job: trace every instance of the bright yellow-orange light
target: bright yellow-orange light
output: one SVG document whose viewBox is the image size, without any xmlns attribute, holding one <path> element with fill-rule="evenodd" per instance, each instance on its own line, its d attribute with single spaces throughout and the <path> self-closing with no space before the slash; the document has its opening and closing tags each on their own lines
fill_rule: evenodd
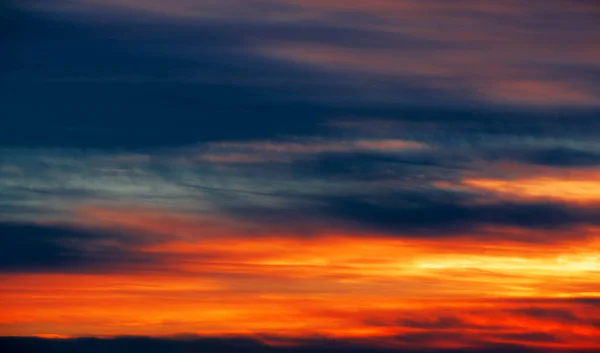
<svg viewBox="0 0 600 353">
<path fill-rule="evenodd" d="M 468 186 L 493 192 L 500 194 L 504 194 L 524 198 L 548 198 L 579 202 L 600 201 L 600 180 L 590 179 L 589 180 L 565 179 L 554 177 L 537 177 L 533 178 L 524 178 L 512 180 L 486 179 L 467 179 L 462 182 Z"/>
</svg>

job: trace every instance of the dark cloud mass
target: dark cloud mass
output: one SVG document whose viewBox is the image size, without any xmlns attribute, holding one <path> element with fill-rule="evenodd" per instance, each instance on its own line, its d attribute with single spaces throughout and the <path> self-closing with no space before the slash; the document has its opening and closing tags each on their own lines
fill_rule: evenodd
<svg viewBox="0 0 600 353">
<path fill-rule="evenodd" d="M 0 338 L 0 345 L 10 353 L 16 352 L 29 353 L 44 351 L 50 353 L 86 353 L 91 352 L 106 353 L 110 352 L 119 353 L 124 352 L 135 353 L 139 352 L 158 353 L 168 352 L 181 353 L 203 352 L 210 353 L 227 353 L 231 352 L 250 353 L 306 353 L 310 352 L 321 353 L 329 352 L 346 353 L 473 353 L 498 353 L 508 351 L 518 353 L 554 352 L 552 350 L 545 350 L 508 345 L 500 345 L 496 347 L 472 349 L 435 349 L 431 348 L 415 349 L 391 349 L 371 347 L 363 343 L 322 340 L 307 341 L 302 345 L 294 347 L 283 347 L 271 346 L 251 339 L 221 338 L 191 339 L 184 340 L 172 339 L 161 339 L 138 337 L 127 337 L 111 339 L 99 339 L 89 338 L 52 340 L 46 339 L 11 337 Z M 556 352 L 575 353 L 592 353 L 592 350 L 570 350 L 556 350 Z"/>
<path fill-rule="evenodd" d="M 564 148 L 557 148 L 548 150 L 534 151 L 527 153 L 523 153 L 521 158 L 526 162 L 534 164 L 562 167 L 566 168 L 573 167 L 592 167 L 600 165 L 600 154 L 596 153 L 596 152 L 582 151 Z"/>
<path fill-rule="evenodd" d="M 267 76 L 294 81 L 302 76 L 300 69 L 257 59 L 254 55 L 233 56 L 226 48 L 234 45 L 227 35 L 216 30 L 199 28 L 191 35 L 171 25 L 160 27 L 143 23 L 131 27 L 126 24 L 116 25 L 83 21 L 71 22 L 38 14 L 33 15 L 22 11 L 13 11 L 14 30 L 8 40 L 3 43 L 10 55 L 3 60 L 2 115 L 8 117 L 8 128 L 2 130 L 2 144 L 10 146 L 60 146 L 108 148 L 169 146 L 190 144 L 198 141 L 231 138 L 264 137 L 278 133 L 312 131 L 315 120 L 327 113 L 327 109 L 317 110 L 315 118 L 303 123 L 299 116 L 311 117 L 311 107 L 292 103 L 283 105 L 265 98 L 276 95 L 278 89 L 243 83 L 246 78 Z M 198 54 L 188 57 L 168 54 L 183 50 L 194 50 Z M 290 118 L 284 123 L 278 118 L 284 114 Z M 237 133 L 230 129 L 232 124 L 240 127 Z M 37 104 L 28 104 L 34 96 Z"/>
<path fill-rule="evenodd" d="M 0 272 L 74 272 L 89 271 L 93 272 L 133 266 L 151 262 L 152 257 L 145 257 L 133 250 L 132 246 L 143 242 L 130 236 L 109 231 L 76 228 L 71 226 L 26 224 L 20 223 L 0 222 Z M 146 238 L 144 242 L 151 242 L 151 238 Z"/>
<path fill-rule="evenodd" d="M 386 202 L 393 201 L 389 204 L 375 204 L 359 200 L 343 199 L 334 201 L 330 204 L 332 212 L 348 220 L 373 226 L 395 230 L 399 232 L 408 231 L 428 230 L 436 234 L 465 232 L 484 225 L 501 226 L 511 226 L 531 228 L 544 228 L 553 229 L 581 224 L 594 224 L 598 218 L 597 210 L 574 209 L 564 205 L 544 203 L 518 203 L 502 202 L 487 204 L 475 204 L 471 205 L 451 202 L 440 199 L 418 198 L 411 200 L 409 194 L 404 198 L 398 198 L 406 205 L 398 204 L 394 205 L 393 199 L 388 196 L 381 198 Z"/>
<path fill-rule="evenodd" d="M 366 230 L 374 230 L 405 237 L 446 237 L 476 232 L 488 228 L 521 228 L 533 230 L 567 230 L 573 227 L 596 226 L 600 218 L 600 210 L 595 206 L 575 206 L 567 203 L 547 201 L 534 202 L 501 200 L 488 200 L 484 203 L 478 201 L 483 196 L 478 194 L 443 192 L 430 190 L 421 192 L 407 191 L 392 191 L 348 196 L 316 198 L 285 196 L 290 202 L 287 207 L 272 208 L 268 207 L 242 208 L 234 205 L 224 207 L 231 213 L 244 219 L 267 222 L 306 224 L 344 224 Z M 522 241 L 541 241 L 538 233 L 529 240 L 520 236 Z M 547 240 L 551 241 L 556 233 L 547 233 Z"/>
<path fill-rule="evenodd" d="M 597 111 L 590 116 L 589 108 L 531 114 L 510 112 L 501 107 L 472 102 L 470 98 L 434 88 L 413 77 L 371 77 L 314 65 L 307 65 L 301 60 L 286 60 L 261 53 L 260 47 L 298 46 L 303 53 L 328 54 L 327 48 L 355 48 L 366 52 L 373 51 L 402 50 L 429 57 L 431 47 L 442 53 L 469 50 L 461 47 L 479 44 L 441 38 L 416 36 L 409 27 L 405 33 L 374 29 L 369 23 L 356 26 L 344 20 L 330 21 L 259 21 L 250 18 L 234 22 L 218 16 L 200 21 L 185 20 L 177 21 L 155 14 L 129 17 L 117 11 L 64 13 L 36 11 L 21 8 L 9 10 L 13 29 L 2 44 L 10 54 L 2 59 L 3 86 L 1 95 L 3 115 L 8 117 L 8 128 L 2 130 L 2 144 L 6 146 L 63 146 L 105 148 L 174 146 L 209 140 L 266 138 L 288 134 L 306 135 L 315 133 L 318 125 L 333 118 L 351 116 L 384 117 L 402 120 L 430 120 L 445 121 L 475 119 L 480 130 L 494 120 L 497 127 L 510 126 L 522 132 L 521 123 L 502 123 L 513 114 L 529 119 L 554 120 L 559 114 L 571 128 L 597 120 Z M 64 1 L 51 1 L 48 7 L 64 5 Z M 187 3 L 181 0 L 174 7 Z"/>
</svg>

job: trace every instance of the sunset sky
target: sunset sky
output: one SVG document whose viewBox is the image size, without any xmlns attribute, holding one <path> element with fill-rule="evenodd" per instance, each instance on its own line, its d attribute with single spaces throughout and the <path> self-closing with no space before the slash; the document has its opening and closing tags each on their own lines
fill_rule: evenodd
<svg viewBox="0 0 600 353">
<path fill-rule="evenodd" d="M 172 353 L 408 352 L 413 353 L 600 352 L 600 2 L 588 0 L 4 0 L 0 8 L 0 352 L 149 352 Z"/>
</svg>

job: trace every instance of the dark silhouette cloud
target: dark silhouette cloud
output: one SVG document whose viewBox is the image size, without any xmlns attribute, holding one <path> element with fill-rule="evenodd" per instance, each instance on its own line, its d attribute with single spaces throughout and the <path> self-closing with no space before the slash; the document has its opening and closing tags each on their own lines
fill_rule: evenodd
<svg viewBox="0 0 600 353">
<path fill-rule="evenodd" d="M 332 214 L 360 224 L 398 231 L 410 231 L 427 230 L 435 232 L 449 233 L 460 232 L 485 225 L 498 226 L 510 226 L 530 228 L 556 228 L 565 227 L 581 224 L 596 224 L 598 211 L 594 209 L 590 210 L 575 209 L 566 205 L 546 203 L 493 202 L 488 204 L 471 204 L 448 201 L 429 197 L 416 198 L 410 201 L 410 195 L 399 195 L 388 196 L 380 195 L 380 203 L 372 203 L 367 200 L 362 200 L 346 198 L 334 199 L 328 204 Z"/>
<path fill-rule="evenodd" d="M 518 158 L 527 163 L 567 168 L 578 167 L 594 167 L 600 165 L 600 152 L 594 152 L 565 148 L 557 148 L 553 149 L 525 152 Z"/>
<path fill-rule="evenodd" d="M 149 265 L 154 259 L 149 256 L 145 256 L 134 250 L 132 246 L 145 242 L 152 242 L 152 236 L 140 238 L 117 232 L 78 228 L 70 226 L 54 225 L 46 225 L 0 222 L 0 272 L 84 272 L 104 271 L 117 268 L 122 270 L 144 264 Z"/>
<path fill-rule="evenodd" d="M 318 46 L 305 52 L 319 52 L 318 45 L 367 51 L 401 49 L 428 57 L 428 51 L 460 50 L 461 42 L 441 37 L 419 37 L 410 32 L 392 32 L 364 26 L 354 26 L 345 20 L 329 21 L 272 21 L 212 19 L 175 21 L 159 14 L 131 16 L 117 12 L 84 12 L 80 14 L 56 11 L 39 11 L 13 6 L 3 12 L 9 13 L 11 30 L 1 45 L 10 54 L 0 59 L 2 115 L 8 117 L 8 123 L 0 133 L 0 144 L 6 146 L 48 146 L 110 148 L 136 148 L 184 145 L 204 141 L 267 138 L 284 135 L 309 135 L 315 133 L 323 122 L 333 118 L 351 116 L 378 117 L 414 121 L 476 121 L 474 129 L 479 130 L 494 126 L 498 129 L 513 129 L 517 132 L 527 131 L 533 125 L 524 121 L 551 120 L 558 126 L 588 126 L 597 119 L 597 110 L 577 109 L 534 113 L 525 109 L 507 109 L 475 101 L 458 93 L 439 89 L 414 76 L 366 78 L 364 74 L 328 69 L 299 60 L 289 60 L 267 55 L 259 49 L 266 45 Z M 62 4 L 62 0 L 47 3 Z M 376 87 L 363 92 L 364 87 Z M 483 13 L 477 16 L 495 16 Z"/>
<path fill-rule="evenodd" d="M 595 205 L 579 206 L 559 202 L 543 201 L 512 201 L 496 199 L 489 199 L 484 202 L 478 202 L 482 196 L 475 193 L 458 193 L 427 189 L 422 192 L 409 191 L 410 185 L 405 190 L 392 190 L 343 196 L 331 196 L 315 197 L 303 195 L 284 195 L 289 202 L 287 207 L 255 207 L 245 208 L 227 204 L 223 209 L 230 214 L 254 221 L 273 222 L 281 224 L 333 224 L 351 226 L 366 230 L 375 230 L 403 236 L 432 237 L 442 237 L 475 233 L 487 228 L 519 228 L 533 230 L 556 230 L 587 225 L 597 225 L 600 218 L 600 211 Z M 520 237 L 521 241 L 543 241 L 537 233 L 529 239 Z M 556 233 L 548 232 L 545 236 L 548 241 L 553 240 Z M 486 232 L 481 232 L 481 236 L 486 236 Z"/>
<path fill-rule="evenodd" d="M 328 339 L 304 340 L 301 344 L 287 347 L 271 346 L 252 339 L 238 338 L 224 338 L 168 339 L 141 337 L 122 337 L 111 339 L 81 338 L 75 339 L 45 339 L 26 337 L 2 337 L 0 341 L 0 348 L 7 353 L 32 353 L 36 352 L 57 353 L 142 353 L 194 353 L 198 352 L 213 353 L 302 353 L 407 353 L 498 353 L 510 351 L 516 353 L 592 353 L 592 350 L 578 349 L 567 349 L 555 350 L 544 348 L 534 348 L 512 344 L 506 344 L 490 343 L 477 348 L 446 348 L 382 348 L 375 344 Z M 433 339 L 433 334 L 418 334 L 408 335 L 403 339 L 421 342 Z"/>
</svg>

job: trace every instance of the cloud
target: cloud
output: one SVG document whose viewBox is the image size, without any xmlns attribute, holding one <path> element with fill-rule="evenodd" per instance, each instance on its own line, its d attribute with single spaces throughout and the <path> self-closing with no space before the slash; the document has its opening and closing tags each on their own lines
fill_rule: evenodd
<svg viewBox="0 0 600 353">
<path fill-rule="evenodd" d="M 296 162 L 297 160 L 318 158 L 329 155 L 336 155 L 368 153 L 376 155 L 396 155 L 430 148 L 424 144 L 414 141 L 395 139 L 342 139 L 338 140 L 331 138 L 319 140 L 273 141 L 227 142 L 209 144 L 206 148 L 207 151 L 197 156 L 191 156 L 187 159 L 192 162 L 227 163 L 243 163 Z"/>
<path fill-rule="evenodd" d="M 401 235 L 408 234 L 447 236 L 493 227 L 521 227 L 525 229 L 557 229 L 595 225 L 598 212 L 593 191 L 595 170 L 591 168 L 542 166 L 521 162 L 551 146 L 570 146 L 570 140 L 554 140 L 542 136 L 530 137 L 504 136 L 510 143 L 504 151 L 499 148 L 493 134 L 472 140 L 456 136 L 449 140 L 422 137 L 418 126 L 415 131 L 405 130 L 397 135 L 382 136 L 370 130 L 349 133 L 333 130 L 311 139 L 292 137 L 276 140 L 228 141 L 177 148 L 140 151 L 79 151 L 72 149 L 0 149 L 2 158 L 0 182 L 4 187 L 5 199 L 0 203 L 3 214 L 13 220 L 32 221 L 45 212 L 45 217 L 66 220 L 74 209 L 91 205 L 143 207 L 149 205 L 174 212 L 203 212 L 242 222 L 250 220 L 267 226 L 271 222 L 281 225 L 315 227 L 321 224 L 350 225 Z M 591 155 L 596 147 L 592 141 L 580 143 Z"/>
<path fill-rule="evenodd" d="M 137 252 L 132 248 L 141 241 L 125 234 L 113 233 L 99 230 L 78 228 L 66 225 L 50 225 L 1 222 L 0 227 L 0 272 L 84 272 L 105 271 L 117 269 L 122 270 L 126 267 L 144 266 L 152 263 L 155 259 Z M 153 242 L 147 236 L 143 242 Z"/>
<path fill-rule="evenodd" d="M 1 9 L 2 51 L 11 54 L 0 57 L 0 115 L 9 117 L 0 134 L 0 280 L 5 308 L 0 319 L 0 334 L 49 337 L 118 336 L 124 334 L 159 336 L 189 332 L 211 337 L 38 340 L 30 338 L 0 339 L 11 351 L 251 351 L 258 352 L 393 351 L 430 353 L 540 351 L 598 348 L 598 235 L 600 212 L 596 190 L 600 154 L 598 96 L 597 6 L 587 1 L 448 1 L 232 0 L 147 0 L 15 1 Z"/>
<path fill-rule="evenodd" d="M 209 353 L 246 352 L 261 353 L 265 352 L 280 353 L 306 353 L 310 352 L 321 353 L 329 352 L 346 353 L 364 353 L 368 352 L 381 353 L 498 353 L 508 350 L 517 353 L 535 353 L 558 352 L 557 350 L 505 344 L 494 344 L 477 348 L 391 348 L 379 347 L 375 344 L 367 342 L 351 342 L 335 341 L 324 339 L 308 339 L 303 341 L 301 345 L 292 347 L 270 345 L 259 340 L 239 338 L 200 338 L 174 339 L 139 337 L 122 337 L 110 339 L 83 338 L 75 339 L 46 339 L 26 337 L 6 337 L 0 339 L 1 345 L 7 348 L 9 352 L 21 352 L 25 353 L 41 351 L 50 352 L 64 352 L 83 353 L 91 350 L 117 352 L 125 351 L 134 353 L 141 352 L 151 352 L 155 353 L 172 352 L 190 353 L 200 351 Z M 433 338 L 427 334 L 421 335 L 413 334 L 407 335 L 403 339 L 416 341 Z M 592 353 L 591 349 L 562 348 L 559 352 L 570 353 Z"/>
<path fill-rule="evenodd" d="M 515 313 L 520 314 L 542 320 L 546 320 L 550 321 L 555 322 L 573 323 L 584 322 L 586 319 L 579 317 L 571 311 L 563 308 L 554 308 L 532 307 L 527 307 L 514 310 Z"/>
<path fill-rule="evenodd" d="M 512 154 L 509 150 L 504 152 L 505 156 L 502 156 L 503 151 L 495 151 L 495 157 L 510 159 L 524 163 L 555 167 L 561 168 L 594 167 L 600 166 L 600 152 L 582 150 L 566 147 L 557 147 L 553 148 L 534 150 L 516 151 Z"/>
<path fill-rule="evenodd" d="M 340 116 L 386 116 L 403 120 L 454 120 L 473 119 L 502 128 L 525 129 L 502 107 L 567 107 L 568 119 L 555 126 L 584 126 L 584 110 L 597 105 L 596 59 L 592 35 L 597 29 L 588 12 L 572 2 L 552 1 L 551 5 L 541 1 L 481 6 L 470 1 L 448 6 L 438 1 L 380 2 L 374 8 L 346 2 L 309 3 L 257 1 L 246 4 L 212 1 L 196 2 L 178 1 L 165 5 L 147 1 L 103 2 L 29 1 L 10 9 L 13 29 L 3 46 L 11 55 L 2 58 L 3 96 L 2 115 L 14 117 L 0 134 L 3 146 L 60 146 L 106 148 L 136 148 L 184 145 L 204 141 L 277 138 L 283 135 L 308 136 L 318 131 L 319 124 Z M 555 121 L 556 110 L 542 116 L 516 108 L 527 121 Z"/>
<path fill-rule="evenodd" d="M 314 42 L 302 45 L 287 42 L 265 45 L 265 50 L 273 56 L 329 70 L 358 73 L 373 80 L 364 87 L 365 94 L 377 87 L 384 87 L 378 81 L 391 76 L 399 80 L 406 79 L 416 86 L 420 84 L 451 95 L 456 99 L 482 101 L 494 104 L 521 106 L 597 106 L 596 93 L 597 81 L 578 78 L 563 67 L 573 66 L 595 70 L 594 59 L 598 54 L 578 44 L 592 39 L 586 34 L 598 31 L 597 27 L 581 8 L 564 1 L 553 1 L 549 6 L 546 2 L 536 1 L 525 4 L 503 3 L 498 6 L 481 6 L 469 1 L 448 6 L 437 1 L 399 3 L 390 1 L 383 1 L 369 8 L 346 2 L 332 2 L 303 4 L 324 17 L 334 18 L 337 13 L 345 11 L 360 11 L 380 20 L 378 27 L 369 22 L 363 26 L 379 28 L 382 33 L 413 38 L 415 42 L 421 41 L 424 45 L 417 48 L 387 41 L 387 46 L 369 50 L 357 50 L 342 43 L 327 45 Z M 547 51 L 552 47 L 562 49 L 569 47 L 573 56 L 567 59 Z M 429 25 L 433 19 L 438 27 Z M 577 21 L 578 26 L 572 26 L 573 21 Z M 583 28 L 588 28 L 590 32 L 585 33 Z"/>
<path fill-rule="evenodd" d="M 307 105 L 307 100 L 282 102 L 280 98 L 292 95 L 297 97 L 324 90 L 313 85 L 310 91 L 303 88 L 312 79 L 305 69 L 265 59 L 245 50 L 244 41 L 226 23 L 191 26 L 140 21 L 133 19 L 133 23 L 108 17 L 109 21 L 95 20 L 83 22 L 69 15 L 12 9 L 14 29 L 2 45 L 11 55 L 2 59 L 3 97 L 3 115 L 15 117 L 2 132 L 2 146 L 52 146 L 108 148 L 131 148 L 185 145 L 200 141 L 252 137 L 269 138 L 276 134 L 288 132 L 314 132 L 314 123 L 330 113 L 330 108 Z M 45 117 L 48 111 L 52 112 L 51 122 Z M 278 119 L 285 114 L 291 121 Z M 304 112 L 314 110 L 310 117 Z M 289 82 L 299 83 L 288 87 Z M 33 98 L 37 104 L 29 104 Z"/>
<path fill-rule="evenodd" d="M 548 230 L 597 225 L 599 212 L 596 205 L 579 206 L 562 203 L 531 200 L 515 201 L 498 199 L 482 200 L 478 194 L 464 194 L 431 190 L 420 192 L 386 191 L 363 194 L 331 196 L 300 197 L 295 201 L 289 196 L 287 206 L 268 207 L 270 206 L 246 208 L 234 205 L 225 205 L 225 210 L 244 219 L 285 224 L 290 222 L 355 226 L 365 230 L 371 229 L 401 236 L 428 236 L 435 237 L 454 236 L 491 227 Z M 552 239 L 552 233 L 548 233 L 548 240 Z M 536 242 L 542 240 L 535 235 Z"/>
<path fill-rule="evenodd" d="M 555 202 L 566 201 L 576 204 L 584 204 L 588 203 L 594 206 L 600 198 L 597 192 L 598 188 L 598 183 L 594 172 L 590 172 L 583 178 L 577 178 L 577 175 L 569 175 L 569 177 L 539 176 L 534 176 L 504 180 L 486 179 L 467 179 L 463 181 L 464 184 L 475 189 L 481 189 L 497 195 L 518 198 L 523 200 Z"/>
<path fill-rule="evenodd" d="M 398 238 L 376 230 L 326 226 L 307 230 L 305 225 L 243 222 L 213 215 L 121 207 L 79 209 L 71 215 L 73 225 L 4 225 L 0 234 L 6 234 L 3 278 L 6 308 L 0 321 L 0 333 L 23 335 L 54 334 L 70 336 L 135 334 L 152 336 L 192 332 L 204 335 L 237 335 L 250 333 L 297 337 L 318 334 L 337 340 L 356 339 L 367 341 L 373 337 L 389 337 L 381 343 L 410 347 L 444 347 L 448 344 L 487 347 L 498 343 L 528 346 L 539 342 L 537 332 L 551 334 L 559 341 L 577 345 L 593 341 L 597 333 L 597 309 L 593 303 L 598 292 L 597 228 L 536 231 L 513 228 L 486 229 L 484 234 L 475 231 L 448 237 L 410 233 Z M 574 322 L 558 318 L 557 310 L 567 311 L 582 320 Z M 66 315 L 56 315 L 58 309 Z"/>
</svg>

